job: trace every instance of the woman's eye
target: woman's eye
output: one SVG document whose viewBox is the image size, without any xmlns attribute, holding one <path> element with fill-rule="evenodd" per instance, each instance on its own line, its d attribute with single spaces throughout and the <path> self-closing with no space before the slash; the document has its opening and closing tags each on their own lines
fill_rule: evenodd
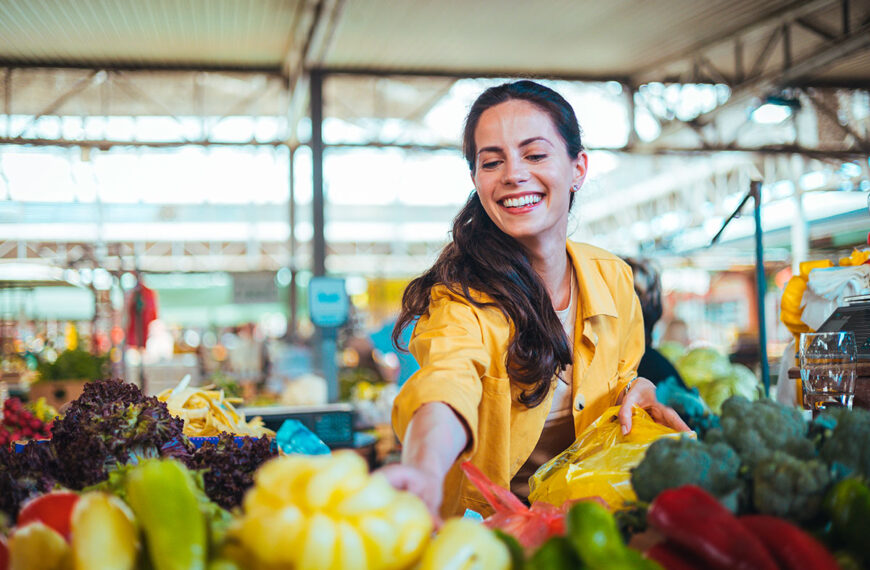
<svg viewBox="0 0 870 570">
<path fill-rule="evenodd" d="M 535 162 L 545 159 L 547 155 L 545 154 L 532 154 L 527 156 L 527 160 L 528 159 Z"/>
<path fill-rule="evenodd" d="M 484 161 L 481 166 L 485 169 L 491 169 L 496 167 L 501 162 L 496 160 L 492 160 L 490 161 Z"/>
</svg>

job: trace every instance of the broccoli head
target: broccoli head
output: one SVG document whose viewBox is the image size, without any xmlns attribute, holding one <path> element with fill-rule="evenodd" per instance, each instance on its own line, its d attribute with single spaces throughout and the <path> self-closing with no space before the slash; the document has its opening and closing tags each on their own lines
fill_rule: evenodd
<svg viewBox="0 0 870 570">
<path fill-rule="evenodd" d="M 720 420 L 721 428 L 709 430 L 706 439 L 707 443 L 724 442 L 731 446 L 738 454 L 743 463 L 751 469 L 760 461 L 776 451 L 781 451 L 805 460 L 813 458 L 816 454 L 812 441 L 807 438 L 808 426 L 799 411 L 779 404 L 769 399 L 762 399 L 752 402 L 741 396 L 732 396 L 723 403 Z"/>
<path fill-rule="evenodd" d="M 870 478 L 870 411 L 856 408 L 851 410 L 841 410 L 830 416 L 836 421 L 835 426 L 821 445 L 820 456 L 831 465 L 839 477 L 854 474 Z"/>
<path fill-rule="evenodd" d="M 642 461 L 631 473 L 631 482 L 639 500 L 650 502 L 663 490 L 689 484 L 698 485 L 721 499 L 729 499 L 725 506 L 734 507 L 736 503 L 729 504 L 732 492 L 739 489 L 741 484 L 738 475 L 740 460 L 734 450 L 724 443 L 708 444 L 685 436 L 679 439 L 661 438 L 650 445 Z M 732 496 L 736 501 L 736 492 Z"/>
<path fill-rule="evenodd" d="M 775 451 L 763 459 L 759 460 L 752 471 L 753 485 L 753 505 L 759 513 L 786 518 L 796 521 L 805 521 L 813 519 L 819 511 L 831 480 L 829 469 L 822 461 L 815 459 L 805 461 L 780 451 Z"/>
</svg>

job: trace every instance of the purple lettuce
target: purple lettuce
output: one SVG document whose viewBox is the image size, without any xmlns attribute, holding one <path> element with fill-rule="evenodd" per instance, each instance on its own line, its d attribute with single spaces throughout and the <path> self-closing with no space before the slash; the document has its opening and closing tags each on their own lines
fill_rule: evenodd
<svg viewBox="0 0 870 570">
<path fill-rule="evenodd" d="M 147 397 L 134 385 L 115 380 L 103 380 L 85 385 L 83 394 L 70 405 L 63 418 L 56 421 L 53 427 L 51 445 L 63 469 L 58 472 L 58 481 L 72 489 L 79 489 L 103 481 L 117 464 L 124 464 L 148 457 L 173 457 L 189 465 L 192 457 L 193 447 L 183 433 L 183 420 L 170 415 L 166 404 L 153 397 Z"/>
<path fill-rule="evenodd" d="M 241 505 L 244 494 L 253 484 L 253 474 L 259 466 L 274 455 L 271 449 L 271 441 L 265 436 L 260 438 L 242 437 L 240 446 L 232 434 L 224 433 L 219 435 L 217 443 L 206 442 L 195 452 L 191 466 L 195 469 L 202 470 L 206 493 L 210 499 L 224 508 L 229 510 Z"/>
<path fill-rule="evenodd" d="M 56 483 L 55 477 L 59 470 L 57 459 L 50 445 L 45 442 L 32 441 L 27 444 L 22 451 L 16 452 L 4 446 L 0 446 L 0 511 L 9 515 L 10 521 L 14 521 L 23 503 L 30 498 L 47 492 L 53 489 Z"/>
</svg>

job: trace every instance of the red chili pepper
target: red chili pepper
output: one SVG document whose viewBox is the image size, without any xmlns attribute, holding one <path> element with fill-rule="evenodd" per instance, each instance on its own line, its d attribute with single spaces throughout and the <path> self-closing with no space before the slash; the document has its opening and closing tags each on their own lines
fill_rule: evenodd
<svg viewBox="0 0 870 570">
<path fill-rule="evenodd" d="M 777 565 L 760 540 L 753 536 L 739 521 L 735 516 L 704 490 L 696 486 L 688 485 L 661 492 L 652 503 L 647 514 L 648 522 L 659 530 L 669 539 L 701 557 L 709 567 L 725 570 L 778 570 Z"/>
<path fill-rule="evenodd" d="M 767 515 L 748 515 L 738 518 L 741 524 L 759 538 L 776 560 L 780 567 L 786 570 L 810 568 L 817 570 L 837 570 L 839 567 L 833 555 L 821 544 L 811 536 L 796 526 L 783 519 Z"/>
<path fill-rule="evenodd" d="M 644 553 L 646 558 L 656 561 L 666 570 L 696 570 L 705 566 L 704 561 L 691 552 L 670 541 L 664 541 L 654 545 Z"/>
</svg>

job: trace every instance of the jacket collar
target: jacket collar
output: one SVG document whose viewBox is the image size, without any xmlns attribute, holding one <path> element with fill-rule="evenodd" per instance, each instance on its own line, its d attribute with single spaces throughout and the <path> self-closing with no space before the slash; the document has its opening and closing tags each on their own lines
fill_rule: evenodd
<svg viewBox="0 0 870 570">
<path fill-rule="evenodd" d="M 616 306 L 609 288 L 590 254 L 582 245 L 567 241 L 567 251 L 574 267 L 579 289 L 579 305 L 581 318 L 585 320 L 595 316 L 602 315 L 613 317 L 618 317 Z"/>
</svg>

